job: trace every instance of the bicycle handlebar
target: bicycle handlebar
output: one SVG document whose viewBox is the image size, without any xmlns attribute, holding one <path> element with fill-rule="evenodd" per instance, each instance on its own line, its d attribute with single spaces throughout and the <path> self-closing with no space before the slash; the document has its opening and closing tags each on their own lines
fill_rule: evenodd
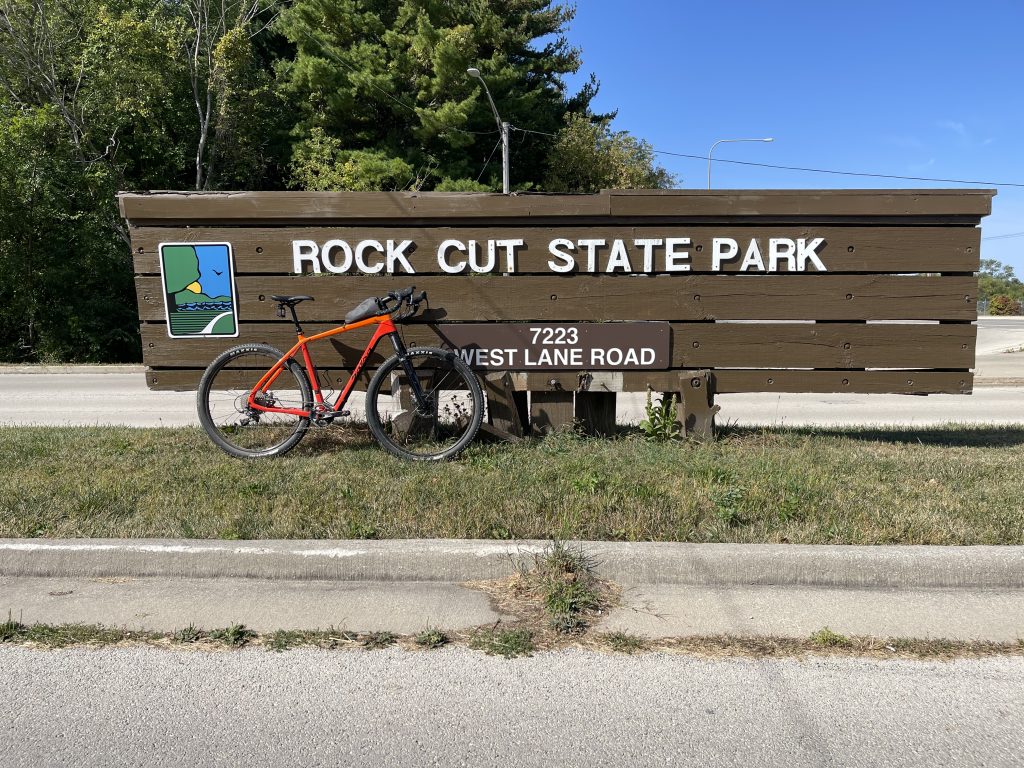
<svg viewBox="0 0 1024 768">
<path fill-rule="evenodd" d="M 427 300 L 427 294 L 425 290 L 414 296 L 415 285 L 404 289 L 389 292 L 386 298 L 379 299 L 380 306 L 395 315 L 397 320 L 401 321 L 412 317 L 418 312 L 420 303 Z M 403 306 L 407 306 L 411 309 L 406 314 L 401 314 Z M 397 302 L 393 308 L 388 306 L 392 301 Z"/>
</svg>

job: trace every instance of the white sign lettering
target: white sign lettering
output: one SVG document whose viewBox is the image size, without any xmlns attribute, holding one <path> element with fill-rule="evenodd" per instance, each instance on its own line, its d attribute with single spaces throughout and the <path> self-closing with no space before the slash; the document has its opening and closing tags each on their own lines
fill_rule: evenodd
<svg viewBox="0 0 1024 768">
<path fill-rule="evenodd" d="M 694 271 L 764 273 L 828 272 L 819 252 L 826 246 L 826 238 L 750 238 L 712 237 L 709 266 L 706 252 L 698 267 L 694 267 L 694 243 L 691 237 L 626 238 L 602 239 L 553 237 L 545 245 L 547 255 L 546 267 L 551 273 L 630 274 L 681 273 Z M 321 245 L 312 240 L 292 240 L 293 271 L 298 274 L 309 273 L 416 274 L 410 257 L 418 248 L 411 239 L 364 240 L 354 243 L 332 238 Z M 499 238 L 484 240 L 445 239 L 436 248 L 436 265 L 445 274 L 514 274 L 518 272 L 520 252 L 529 246 L 523 238 Z M 704 246 L 697 243 L 696 252 L 702 251 Z"/>
</svg>

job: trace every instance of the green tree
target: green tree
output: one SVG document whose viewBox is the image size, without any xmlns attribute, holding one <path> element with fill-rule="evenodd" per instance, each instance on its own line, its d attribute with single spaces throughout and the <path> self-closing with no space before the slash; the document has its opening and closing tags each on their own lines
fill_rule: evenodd
<svg viewBox="0 0 1024 768">
<path fill-rule="evenodd" d="M 194 188 L 198 190 L 240 185 L 257 186 L 262 183 L 273 135 L 280 126 L 284 113 L 270 74 L 271 62 L 264 57 L 254 41 L 276 20 L 276 3 L 268 0 L 165 0 L 162 11 L 167 23 L 175 29 L 177 52 L 186 69 L 192 107 L 194 134 Z"/>
<path fill-rule="evenodd" d="M 544 190 L 552 192 L 596 192 L 602 189 L 667 188 L 674 184 L 674 177 L 655 163 L 653 149 L 647 142 L 637 139 L 625 131 L 611 131 L 609 119 L 591 120 L 582 116 L 569 114 L 566 125 L 558 134 L 551 153 L 552 160 L 544 182 Z"/>
<path fill-rule="evenodd" d="M 997 297 L 1005 297 L 998 302 L 998 306 L 1005 307 L 1010 305 L 1006 302 L 1024 302 L 1024 284 L 1017 277 L 1012 266 L 1003 264 L 997 260 L 982 259 L 978 275 L 979 283 L 979 300 L 990 302 L 989 311 L 996 315 Z M 1012 312 L 1002 312 L 1002 314 L 1016 314 Z"/>
<path fill-rule="evenodd" d="M 575 10 L 546 0 L 468 0 L 456 3 L 445 0 L 296 0 L 281 16 L 278 28 L 296 48 L 294 60 L 278 62 L 282 92 L 289 103 L 300 105 L 301 117 L 296 126 L 292 184 L 303 185 L 310 176 L 310 156 L 322 157 L 325 136 L 338 142 L 331 149 L 336 161 L 352 165 L 348 174 L 316 171 L 316 178 L 333 184 L 317 188 L 354 189 L 394 188 L 402 184 L 397 168 L 411 169 L 403 183 L 410 188 L 431 188 L 446 177 L 455 186 L 474 184 L 499 135 L 481 84 L 466 74 L 467 67 L 479 67 L 487 81 L 504 120 L 531 130 L 553 134 L 563 123 L 567 112 L 586 114 L 597 86 L 593 81 L 570 98 L 562 77 L 580 68 L 579 51 L 569 46 L 563 33 Z M 513 184 L 521 188 L 538 184 L 544 175 L 550 141 L 540 135 L 517 133 L 514 142 Z M 500 164 L 482 180 L 493 189 L 500 178 Z M 337 153 L 374 152 L 372 158 Z"/>
<path fill-rule="evenodd" d="M 111 188 L 102 170 L 79 163 L 74 145 L 66 140 L 67 127 L 58 110 L 49 106 L 29 110 L 7 107 L 0 108 L 0 359 L 19 361 L 60 361 L 113 362 L 139 359 L 138 334 L 133 281 L 126 246 L 110 222 Z"/>
<path fill-rule="evenodd" d="M 115 0 L 109 4 L 84 0 L 72 4 L 50 3 L 45 0 L 0 0 L 0 179 L 0 275 L 3 321 L 0 343 L 4 358 L 19 360 L 119 361 L 139 358 L 137 317 L 127 232 L 116 205 L 116 191 L 132 186 L 179 187 L 182 153 L 181 108 L 187 104 L 180 67 L 175 62 L 172 31 L 150 4 L 138 0 Z"/>
</svg>

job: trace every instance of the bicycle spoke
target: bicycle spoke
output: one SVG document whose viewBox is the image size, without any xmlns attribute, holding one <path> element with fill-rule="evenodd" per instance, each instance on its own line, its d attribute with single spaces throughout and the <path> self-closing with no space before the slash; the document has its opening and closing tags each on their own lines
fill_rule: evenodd
<svg viewBox="0 0 1024 768">
<path fill-rule="evenodd" d="M 283 453 L 299 441 L 308 425 L 308 419 L 292 414 L 276 413 L 254 408 L 249 402 L 249 390 L 245 385 L 258 383 L 265 372 L 271 368 L 281 353 L 259 344 L 220 358 L 208 369 L 200 388 L 200 419 L 211 438 L 225 450 L 237 456 L 250 457 Z M 264 407 L 303 410 L 310 399 L 309 386 L 300 370 L 290 366 L 283 369 L 271 386 L 258 393 L 257 400 Z"/>
<path fill-rule="evenodd" d="M 417 401 L 409 375 L 396 357 L 385 363 L 376 376 L 367 397 L 367 421 L 376 439 L 392 453 L 408 458 L 433 460 L 451 457 L 463 449 L 477 432 L 482 412 L 482 397 L 474 375 L 462 361 L 450 354 L 439 350 L 418 349 L 408 353 L 408 360 L 419 383 L 423 401 Z M 390 395 L 381 393 L 385 381 L 390 382 Z"/>
</svg>

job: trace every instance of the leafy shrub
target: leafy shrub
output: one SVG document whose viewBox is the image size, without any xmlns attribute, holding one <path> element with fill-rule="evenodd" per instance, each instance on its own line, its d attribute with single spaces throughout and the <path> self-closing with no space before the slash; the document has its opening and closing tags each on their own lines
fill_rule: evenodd
<svg viewBox="0 0 1024 768">
<path fill-rule="evenodd" d="M 989 314 L 1002 316 L 1009 315 L 1017 315 L 1021 313 L 1021 302 L 1005 294 L 1001 294 L 993 296 L 989 304 Z"/>
</svg>

